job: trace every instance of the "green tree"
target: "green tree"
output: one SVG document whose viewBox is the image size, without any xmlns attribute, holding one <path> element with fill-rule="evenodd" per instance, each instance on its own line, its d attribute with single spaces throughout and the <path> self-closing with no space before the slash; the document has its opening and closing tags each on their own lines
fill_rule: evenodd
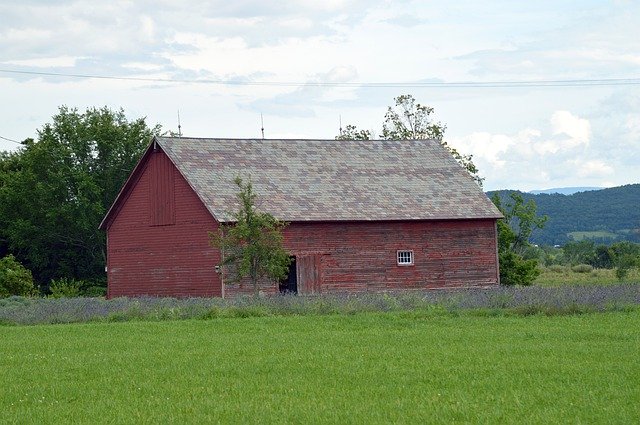
<svg viewBox="0 0 640 425">
<path fill-rule="evenodd" d="M 35 295 L 37 292 L 31 272 L 18 262 L 13 255 L 8 255 L 1 259 L 0 260 L 0 298 L 2 298 L 14 295 L 25 296 Z"/>
<path fill-rule="evenodd" d="M 406 94 L 394 98 L 394 106 L 389 106 L 384 117 L 382 132 L 379 137 L 385 140 L 400 140 L 429 139 L 438 141 L 449 151 L 459 164 L 470 173 L 479 186 L 482 186 L 483 178 L 479 177 L 477 168 L 472 160 L 472 156 L 460 154 L 457 150 L 448 145 L 443 136 L 447 126 L 432 119 L 434 108 L 416 102 L 412 95 Z M 356 126 L 348 125 L 345 130 L 335 139 L 342 140 L 368 140 L 372 138 L 371 132 L 367 130 L 358 130 Z"/>
<path fill-rule="evenodd" d="M 613 268 L 613 253 L 608 245 L 598 245 L 595 249 L 595 253 L 593 261 L 591 265 L 596 268 L 610 269 Z"/>
<path fill-rule="evenodd" d="M 584 264 L 589 264 L 593 265 L 595 263 L 596 253 L 595 243 L 592 241 L 587 239 L 579 241 L 571 241 L 567 243 L 562 247 L 563 251 L 564 262 L 571 265 Z"/>
<path fill-rule="evenodd" d="M 356 126 L 352 125 L 348 125 L 343 129 L 342 129 L 339 135 L 334 139 L 339 140 L 370 140 L 373 138 L 371 130 L 359 130 Z"/>
<path fill-rule="evenodd" d="M 611 245 L 610 250 L 612 254 L 613 262 L 616 268 L 615 275 L 621 281 L 627 277 L 630 270 L 634 268 L 640 267 L 640 245 L 627 241 L 621 241 Z"/>
<path fill-rule="evenodd" d="M 105 247 L 105 235 L 97 227 L 153 135 L 159 133 L 161 127 L 148 128 L 144 118 L 128 121 L 123 110 L 113 111 L 107 108 L 89 108 L 84 113 L 62 106 L 53 119 L 39 130 L 37 140 L 26 139 L 21 150 L 0 155 L 0 250 L 12 253 L 32 271 L 37 282 L 46 286 L 52 279 L 69 278 L 92 281 L 104 281 Z"/>
<path fill-rule="evenodd" d="M 505 217 L 497 221 L 498 239 L 498 249 L 500 269 L 500 277 L 502 285 L 530 285 L 540 273 L 536 259 L 524 260 L 523 255 L 530 246 L 529 239 L 533 230 L 537 228 L 542 228 L 547 220 L 547 216 L 539 217 L 536 213 L 536 204 L 532 201 L 525 203 L 520 194 L 513 192 L 506 203 L 495 193 L 491 200 Z"/>
<path fill-rule="evenodd" d="M 265 277 L 278 281 L 287 276 L 290 259 L 289 255 L 282 246 L 283 240 L 282 232 L 287 224 L 278 220 L 268 213 L 258 211 L 255 205 L 256 195 L 253 189 L 251 181 L 244 183 L 239 176 L 234 181 L 239 189 L 237 196 L 240 203 L 239 210 L 233 214 L 234 223 L 227 225 L 221 225 L 218 232 L 210 232 L 211 244 L 220 249 L 222 254 L 222 267 L 230 266 L 231 272 L 231 281 L 237 282 L 248 276 L 253 286 L 254 294 L 258 295 L 258 282 Z"/>
</svg>

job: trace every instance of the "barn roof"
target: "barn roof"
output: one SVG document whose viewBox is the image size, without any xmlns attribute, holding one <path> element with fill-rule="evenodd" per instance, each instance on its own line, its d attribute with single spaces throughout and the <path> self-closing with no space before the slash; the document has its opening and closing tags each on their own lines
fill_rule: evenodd
<svg viewBox="0 0 640 425">
<path fill-rule="evenodd" d="M 214 217 L 221 222 L 232 221 L 232 212 L 238 210 L 237 187 L 232 181 L 238 176 L 251 179 L 260 209 L 286 221 L 344 221 L 463 219 L 474 218 L 500 218 L 501 214 L 468 174 L 437 141 L 427 140 L 391 141 L 385 140 L 363 141 L 313 140 L 212 139 L 158 137 L 153 140 L 169 157 Z"/>
</svg>

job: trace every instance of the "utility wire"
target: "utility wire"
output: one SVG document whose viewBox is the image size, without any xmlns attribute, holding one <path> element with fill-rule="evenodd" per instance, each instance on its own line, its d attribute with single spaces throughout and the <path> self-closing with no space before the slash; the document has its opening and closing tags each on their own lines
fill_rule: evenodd
<svg viewBox="0 0 640 425">
<path fill-rule="evenodd" d="M 21 142 L 8 138 L 1 136 L 0 135 L 0 139 L 4 140 L 18 144 L 22 144 Z"/>
<path fill-rule="evenodd" d="M 640 85 L 640 78 L 575 79 L 533 80 L 499 81 L 471 81 L 443 82 L 433 81 L 404 83 L 400 82 L 306 82 L 280 81 L 245 81 L 218 79 L 174 79 L 168 78 L 134 77 L 85 74 L 48 72 L 0 69 L 0 73 L 40 76 L 111 80 L 146 82 L 182 84 L 202 84 L 244 86 L 273 86 L 296 87 L 310 86 L 319 87 L 355 87 L 378 88 L 501 88 L 524 87 L 575 87 L 598 86 L 619 86 Z"/>
</svg>

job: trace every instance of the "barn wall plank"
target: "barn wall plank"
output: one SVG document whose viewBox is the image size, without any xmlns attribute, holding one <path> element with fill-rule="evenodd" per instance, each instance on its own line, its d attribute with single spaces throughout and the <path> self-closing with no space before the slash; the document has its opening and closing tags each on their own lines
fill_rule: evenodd
<svg viewBox="0 0 640 425">
<path fill-rule="evenodd" d="M 109 297 L 146 295 L 159 296 L 222 296 L 222 287 L 219 275 L 215 273 L 215 267 L 219 262 L 219 253 L 209 245 L 208 232 L 217 229 L 217 224 L 188 184 L 162 152 L 152 155 L 140 179 L 108 231 L 108 274 Z M 149 214 L 152 192 L 150 186 L 153 170 L 160 170 L 171 174 L 171 178 L 163 178 L 155 193 L 164 191 L 163 203 L 171 202 L 167 185 L 173 185 L 173 208 L 169 207 L 155 215 Z M 161 221 L 165 223 L 170 218 L 173 223 L 169 225 L 154 225 Z"/>
</svg>

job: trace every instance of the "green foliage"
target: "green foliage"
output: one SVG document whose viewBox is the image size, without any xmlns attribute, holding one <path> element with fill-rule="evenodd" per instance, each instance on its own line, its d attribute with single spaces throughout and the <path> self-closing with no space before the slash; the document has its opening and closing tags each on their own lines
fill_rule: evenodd
<svg viewBox="0 0 640 425">
<path fill-rule="evenodd" d="M 593 266 L 592 266 L 588 264 L 577 264 L 579 265 L 572 266 L 571 269 L 573 272 L 580 273 L 589 273 L 593 271 Z"/>
<path fill-rule="evenodd" d="M 640 266 L 640 258 L 635 255 L 626 253 L 619 255 L 616 259 L 616 276 L 618 280 L 622 281 L 626 279 L 629 273 L 630 269 L 636 268 Z"/>
<path fill-rule="evenodd" d="M 149 128 L 143 118 L 129 121 L 122 110 L 114 111 L 107 108 L 90 108 L 83 113 L 63 106 L 53 118 L 39 130 L 37 140 L 26 139 L 19 151 L 0 154 L 0 252 L 11 252 L 33 272 L 36 281 L 44 285 L 52 279 L 63 277 L 92 280 L 104 277 L 105 247 L 105 234 L 97 228 L 152 136 L 160 131 L 160 127 Z"/>
<path fill-rule="evenodd" d="M 12 296 L 30 296 L 38 294 L 35 286 L 31 272 L 15 259 L 12 254 L 0 259 L 0 298 Z"/>
<path fill-rule="evenodd" d="M 74 279 L 64 278 L 56 280 L 52 280 L 49 286 L 52 298 L 69 298 L 76 297 L 80 296 L 81 292 L 81 288 L 83 283 Z"/>
<path fill-rule="evenodd" d="M 537 216 L 537 205 L 531 200 L 525 203 L 523 198 L 518 192 L 512 192 L 505 203 L 501 198 L 494 196 L 492 200 L 496 206 L 505 217 L 498 222 L 498 227 L 499 233 L 498 238 L 499 250 L 504 252 L 509 250 L 521 255 L 530 244 L 529 239 L 534 229 L 538 229 L 543 228 L 547 220 L 547 216 Z"/>
<path fill-rule="evenodd" d="M 275 280 L 281 280 L 287 276 L 290 259 L 289 255 L 282 246 L 283 239 L 282 230 L 286 227 L 286 223 L 277 220 L 271 214 L 258 211 L 255 206 L 256 195 L 253 191 L 251 180 L 244 184 L 241 178 L 237 176 L 235 183 L 239 189 L 237 196 L 240 202 L 240 208 L 234 215 L 235 223 L 228 225 L 221 225 L 218 233 L 211 233 L 211 243 L 221 250 L 223 259 L 222 266 L 231 266 L 231 281 L 237 282 L 248 276 L 254 288 L 254 293 L 258 294 L 258 281 L 262 278 L 269 278 Z"/>
<path fill-rule="evenodd" d="M 613 267 L 613 259 L 614 255 L 610 247 L 605 245 L 600 245 L 595 248 L 592 265 L 596 268 L 600 268 L 609 269 Z"/>
<path fill-rule="evenodd" d="M 359 130 L 356 126 L 352 125 L 347 125 L 341 132 L 338 136 L 335 137 L 336 140 L 369 140 L 373 139 L 372 131 L 368 130 Z"/>
<path fill-rule="evenodd" d="M 102 297 L 106 296 L 107 290 L 107 288 L 103 286 L 88 286 L 83 290 L 81 295 L 87 297 Z"/>
<path fill-rule="evenodd" d="M 500 283 L 503 285 L 531 285 L 540 274 L 537 261 L 532 259 L 530 260 L 525 260 L 519 255 L 511 251 L 507 251 L 499 253 L 500 274 Z"/>
<path fill-rule="evenodd" d="M 580 273 L 573 271 L 571 267 L 559 265 L 554 265 L 541 268 L 541 273 L 534 282 L 534 286 L 549 287 L 564 287 L 568 286 L 595 287 L 607 286 L 621 284 L 616 274 L 617 269 L 594 269 L 589 273 Z M 640 269 L 636 268 L 629 268 L 624 280 L 628 282 L 640 282 Z"/>
<path fill-rule="evenodd" d="M 593 241 L 589 240 L 583 240 L 579 241 L 572 241 L 567 243 L 562 247 L 564 263 L 569 265 L 586 264 L 593 264 L 595 261 L 595 245 Z"/>
<path fill-rule="evenodd" d="M 534 228 L 542 228 L 547 218 L 537 216 L 535 203 L 531 201 L 525 203 L 521 195 L 515 192 L 510 195 L 510 201 L 503 204 L 502 198 L 494 195 L 492 201 L 505 217 L 497 222 L 498 236 L 498 247 L 500 267 L 500 280 L 502 285 L 531 285 L 540 273 L 537 259 L 524 259 L 523 255 L 530 247 L 529 238 Z"/>
<path fill-rule="evenodd" d="M 388 108 L 384 118 L 382 132 L 379 137 L 385 140 L 404 140 L 427 139 L 438 141 L 449 151 L 459 164 L 469 172 L 480 187 L 484 179 L 479 177 L 477 168 L 472 160 L 472 156 L 460 154 L 457 150 L 448 145 L 443 139 L 446 126 L 440 122 L 433 121 L 432 116 L 434 108 L 416 102 L 412 95 L 406 94 L 394 98 L 394 106 Z M 373 135 L 369 130 L 359 130 L 353 125 L 347 125 L 340 135 L 336 136 L 336 140 L 371 140 Z"/>
</svg>

